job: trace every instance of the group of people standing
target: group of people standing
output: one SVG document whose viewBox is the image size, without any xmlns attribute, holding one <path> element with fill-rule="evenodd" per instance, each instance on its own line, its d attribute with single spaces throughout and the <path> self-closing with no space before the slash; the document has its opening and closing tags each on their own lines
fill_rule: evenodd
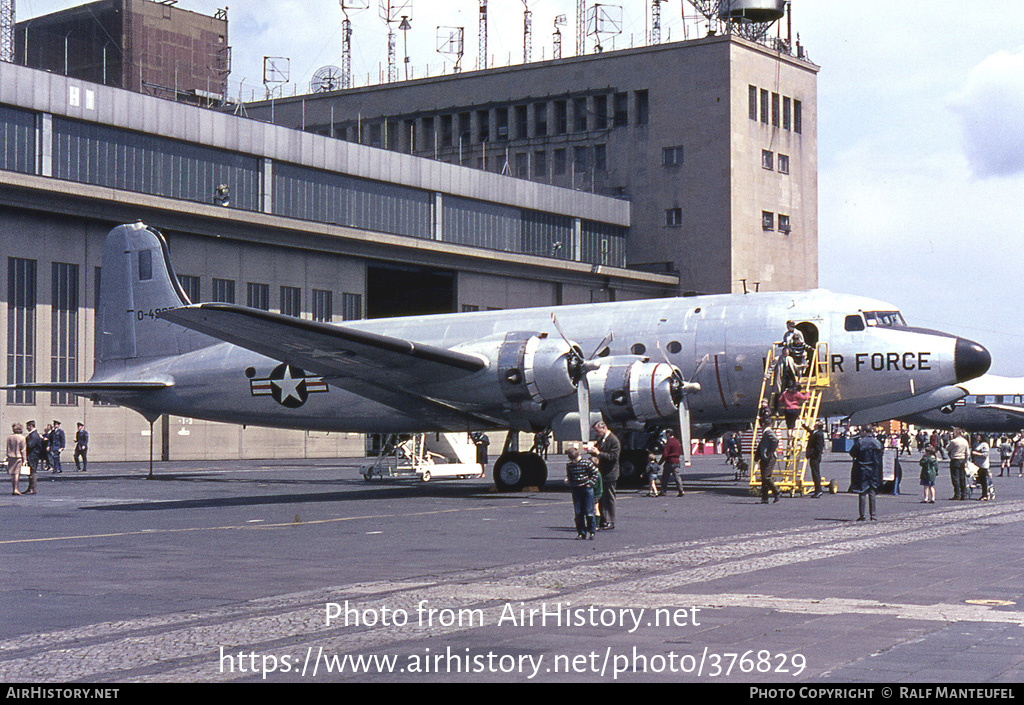
<svg viewBox="0 0 1024 705">
<path fill-rule="evenodd" d="M 616 485 L 619 477 L 619 460 L 621 452 L 621 443 L 604 422 L 599 422 L 593 426 L 598 437 L 596 441 L 581 448 L 570 448 L 566 453 L 568 460 L 566 472 L 573 499 L 577 539 L 594 539 L 597 529 L 614 530 L 615 524 Z"/>
<path fill-rule="evenodd" d="M 45 471 L 62 474 L 61 454 L 66 446 L 66 435 L 59 420 L 54 420 L 51 425 L 47 425 L 42 433 L 37 430 L 35 421 L 28 421 L 24 427 L 19 423 L 14 423 L 6 444 L 7 469 L 11 479 L 12 495 L 35 494 L 37 490 L 38 473 Z M 76 430 L 74 458 L 77 471 L 87 471 L 88 433 L 83 423 L 79 422 Z M 24 494 L 19 490 L 22 468 L 29 467 L 28 488 Z"/>
</svg>

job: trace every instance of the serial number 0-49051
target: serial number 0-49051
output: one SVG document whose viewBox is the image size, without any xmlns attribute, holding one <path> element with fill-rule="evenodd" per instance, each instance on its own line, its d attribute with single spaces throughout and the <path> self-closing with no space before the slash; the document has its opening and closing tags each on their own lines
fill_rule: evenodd
<svg viewBox="0 0 1024 705">
<path fill-rule="evenodd" d="M 174 307 L 161 307 L 163 308 L 158 308 L 146 310 L 134 310 L 134 315 L 138 321 L 142 321 L 146 319 L 155 319 L 160 312 L 170 310 Z"/>
</svg>

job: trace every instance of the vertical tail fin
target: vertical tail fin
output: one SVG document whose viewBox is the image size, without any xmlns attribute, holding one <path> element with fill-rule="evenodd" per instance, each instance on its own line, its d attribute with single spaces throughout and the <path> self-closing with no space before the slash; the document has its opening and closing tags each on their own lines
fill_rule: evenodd
<svg viewBox="0 0 1024 705">
<path fill-rule="evenodd" d="M 96 371 L 120 369 L 127 360 L 139 360 L 185 353 L 215 343 L 214 339 L 157 318 L 157 312 L 190 304 L 171 267 L 166 242 L 161 234 L 140 222 L 116 226 L 107 236 L 104 247 L 96 328 Z"/>
</svg>

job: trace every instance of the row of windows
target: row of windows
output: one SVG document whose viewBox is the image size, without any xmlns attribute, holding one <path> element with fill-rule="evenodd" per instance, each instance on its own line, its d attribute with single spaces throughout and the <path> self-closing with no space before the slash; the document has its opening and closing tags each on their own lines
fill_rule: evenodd
<svg viewBox="0 0 1024 705">
<path fill-rule="evenodd" d="M 249 210 L 262 209 L 261 184 L 264 172 L 257 157 L 91 123 L 54 117 L 52 121 L 53 140 L 52 163 L 55 178 L 192 201 L 210 203 Z M 431 240 L 435 234 L 435 194 L 431 191 L 282 163 L 273 164 L 272 212 L 283 216 Z M 607 170 L 606 144 L 551 150 L 524 151 L 513 156 L 514 165 L 506 165 L 504 150 L 491 157 L 497 170 L 513 169 L 523 178 Z M 37 172 L 35 113 L 0 106 L 0 169 Z M 470 237 L 465 244 L 487 247 Z M 624 267 L 625 259 L 605 263 Z M 525 219 L 532 211 L 517 209 Z M 612 98 L 612 106 L 619 106 L 620 99 Z"/>
<path fill-rule="evenodd" d="M 750 85 L 748 85 L 748 116 L 750 120 L 758 121 L 764 124 L 802 134 L 802 101 Z"/>
<path fill-rule="evenodd" d="M 472 109 L 456 112 L 407 118 L 379 119 L 344 123 L 317 129 L 321 134 L 367 145 L 412 153 L 472 144 L 490 143 L 610 129 L 632 125 L 646 125 L 649 120 L 649 97 L 647 89 L 630 92 L 625 91 L 602 94 L 577 96 L 489 108 Z"/>
<path fill-rule="evenodd" d="M 762 227 L 763 231 L 772 231 L 777 230 L 788 235 L 791 231 L 791 225 L 790 216 L 782 213 L 777 215 L 777 229 L 776 226 L 776 214 L 768 211 L 762 211 Z"/>
<path fill-rule="evenodd" d="M 766 170 L 776 170 L 781 174 L 789 175 L 790 171 L 790 156 L 783 154 L 776 154 L 769 150 L 762 150 L 762 161 L 761 159 L 762 168 Z"/>
<path fill-rule="evenodd" d="M 334 318 L 333 291 L 313 288 L 311 292 L 310 313 L 313 321 L 332 322 Z M 281 314 L 302 317 L 302 288 L 282 285 L 279 289 L 279 310 Z M 253 308 L 270 311 L 271 288 L 269 284 L 254 282 L 246 282 L 246 305 Z M 236 303 L 236 289 L 234 280 L 213 277 L 212 282 L 212 296 L 207 300 L 225 303 Z M 362 294 L 342 293 L 342 320 L 356 320 L 363 318 Z M 179 282 L 190 300 L 194 302 L 204 301 L 201 288 L 201 277 L 192 275 L 178 275 Z"/>
<path fill-rule="evenodd" d="M 36 342 L 37 264 L 36 260 L 8 257 L 8 294 L 7 377 L 8 383 L 35 383 L 35 368 L 38 354 Z M 76 382 L 79 354 L 78 327 L 79 305 L 79 265 L 70 263 L 51 262 L 51 382 Z M 35 404 L 35 392 L 11 390 L 7 394 L 8 403 Z M 70 394 L 55 392 L 51 394 L 51 403 L 55 405 L 75 405 L 76 397 Z"/>
</svg>

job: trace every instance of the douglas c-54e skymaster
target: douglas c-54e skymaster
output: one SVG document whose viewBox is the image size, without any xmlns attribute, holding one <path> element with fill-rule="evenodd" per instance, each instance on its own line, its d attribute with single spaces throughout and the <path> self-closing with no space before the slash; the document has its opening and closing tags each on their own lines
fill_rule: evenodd
<svg viewBox="0 0 1024 705">
<path fill-rule="evenodd" d="M 744 424 L 755 416 L 767 352 L 781 338 L 787 320 L 795 320 L 810 345 L 826 341 L 832 382 L 821 401 L 820 415 L 860 415 L 864 421 L 900 416 L 948 403 L 964 393 L 953 385 L 986 372 L 990 354 L 978 343 L 939 332 L 908 327 L 894 306 L 874 300 L 824 291 L 716 295 L 355 321 L 342 325 L 320 323 L 232 304 L 190 303 L 174 276 L 164 238 L 155 229 L 137 223 L 115 227 L 106 238 L 97 325 L 94 377 L 82 383 L 25 383 L 7 388 L 68 391 L 132 408 L 152 420 L 163 414 L 272 427 L 374 433 L 490 430 L 551 431 L 556 440 L 588 440 L 591 423 L 604 418 L 613 428 L 647 430 L 679 425 L 688 463 L 691 421 L 702 426 Z M 494 464 L 494 481 L 503 489 L 543 483 L 548 470 L 540 456 L 506 449 Z"/>
</svg>

